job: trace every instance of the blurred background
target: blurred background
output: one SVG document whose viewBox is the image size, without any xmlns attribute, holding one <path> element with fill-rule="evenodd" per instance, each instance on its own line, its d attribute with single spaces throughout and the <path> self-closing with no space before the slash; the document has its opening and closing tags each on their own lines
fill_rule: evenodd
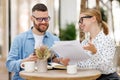
<svg viewBox="0 0 120 80">
<path fill-rule="evenodd" d="M 87 8 L 95 8 L 101 11 L 102 16 L 103 20 L 107 22 L 109 27 L 110 33 L 110 35 L 114 40 L 116 44 L 117 51 L 116 52 L 115 63 L 117 63 L 118 68 L 120 64 L 118 62 L 120 55 L 120 47 L 119 49 L 120 43 L 120 35 L 119 37 L 120 31 L 120 0 L 0 0 L 0 80 L 11 80 L 11 73 L 8 72 L 5 66 L 6 57 L 7 57 L 10 47 L 11 43 L 15 37 L 16 35 L 29 29 L 32 25 L 32 23 L 30 19 L 31 11 L 32 8 L 34 4 L 39 3 L 39 2 L 42 3 L 46 4 L 48 7 L 49 15 L 51 16 L 50 25 L 48 31 L 49 31 L 56 35 L 60 37 L 61 40 L 81 40 L 85 37 L 82 32 L 80 32 L 78 24 L 79 19 L 79 15 L 81 11 L 83 11 Z M 119 72 L 119 69 L 118 70 Z"/>
</svg>

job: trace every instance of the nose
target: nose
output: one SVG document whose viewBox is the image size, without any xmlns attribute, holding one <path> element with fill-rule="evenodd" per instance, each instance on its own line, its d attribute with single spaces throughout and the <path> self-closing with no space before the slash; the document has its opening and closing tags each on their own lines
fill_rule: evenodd
<svg viewBox="0 0 120 80">
<path fill-rule="evenodd" d="M 46 23 L 44 19 L 40 22 L 42 23 Z"/>
<path fill-rule="evenodd" d="M 78 25 L 81 26 L 83 24 L 79 22 Z"/>
<path fill-rule="evenodd" d="M 79 27 L 80 29 L 83 25 L 84 24 L 79 23 Z"/>
<path fill-rule="evenodd" d="M 79 29 L 81 27 L 79 24 Z"/>
</svg>

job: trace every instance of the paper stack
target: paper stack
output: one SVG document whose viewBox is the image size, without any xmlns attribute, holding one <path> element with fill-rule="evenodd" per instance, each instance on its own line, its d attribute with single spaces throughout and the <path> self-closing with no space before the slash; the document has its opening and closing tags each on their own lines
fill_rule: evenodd
<svg viewBox="0 0 120 80">
<path fill-rule="evenodd" d="M 51 50 L 52 50 L 56 53 L 61 57 L 65 58 L 69 58 L 70 60 L 70 64 L 74 64 L 80 61 L 86 60 L 86 59 L 90 58 L 90 54 L 86 53 L 85 52 L 81 45 L 79 41 L 75 40 L 73 41 L 60 41 L 54 42 L 56 43 L 52 46 Z"/>
</svg>

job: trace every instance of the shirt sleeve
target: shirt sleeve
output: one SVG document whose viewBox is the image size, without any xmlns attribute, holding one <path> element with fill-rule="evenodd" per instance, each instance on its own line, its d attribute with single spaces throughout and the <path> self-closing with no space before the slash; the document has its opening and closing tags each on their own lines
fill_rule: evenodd
<svg viewBox="0 0 120 80">
<path fill-rule="evenodd" d="M 20 40 L 16 37 L 11 46 L 10 52 L 9 52 L 6 63 L 6 67 L 8 68 L 8 71 L 13 72 L 19 72 L 20 71 L 20 67 L 21 59 L 19 59 L 19 48 L 18 47 L 20 46 L 18 40 Z"/>
<path fill-rule="evenodd" d="M 89 69 L 87 68 L 92 69 L 97 69 L 105 72 L 108 68 L 109 68 L 114 64 L 112 62 L 114 57 L 115 51 L 115 46 L 114 42 L 110 39 L 105 39 L 107 40 L 103 40 L 100 44 L 98 43 L 97 49 L 97 53 L 93 55 L 92 56 L 91 58 L 85 61 L 82 61 L 77 63 L 80 68 L 85 69 Z"/>
</svg>

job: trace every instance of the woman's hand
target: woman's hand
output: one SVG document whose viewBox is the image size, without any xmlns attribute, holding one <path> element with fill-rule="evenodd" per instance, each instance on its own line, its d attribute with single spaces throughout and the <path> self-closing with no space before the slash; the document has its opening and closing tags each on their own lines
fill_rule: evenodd
<svg viewBox="0 0 120 80">
<path fill-rule="evenodd" d="M 94 54 L 96 54 L 97 50 L 95 46 L 93 46 L 95 45 L 91 43 L 87 43 L 89 44 L 83 47 L 85 50 L 89 50 L 90 51 Z"/>
</svg>

